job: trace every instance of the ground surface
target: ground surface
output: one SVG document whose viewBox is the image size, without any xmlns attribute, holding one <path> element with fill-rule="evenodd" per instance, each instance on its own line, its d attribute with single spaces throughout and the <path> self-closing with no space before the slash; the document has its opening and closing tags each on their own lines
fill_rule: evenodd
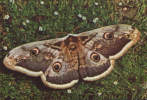
<svg viewBox="0 0 147 100">
<path fill-rule="evenodd" d="M 86 0 L 0 0 L 0 100 L 147 100 L 147 88 L 144 83 L 147 82 L 147 1 L 145 0 Z M 97 28 L 104 26 L 119 23 L 123 23 L 132 25 L 138 28 L 141 32 L 141 40 L 132 48 L 129 51 L 125 56 L 118 60 L 116 62 L 115 68 L 111 74 L 104 78 L 100 80 L 93 82 L 88 83 L 82 81 L 73 87 L 67 90 L 55 90 L 45 87 L 40 80 L 40 78 L 34 78 L 26 76 L 20 73 L 9 70 L 2 65 L 2 61 L 5 55 L 13 48 L 22 44 L 34 41 L 48 39 L 52 38 L 61 37 L 69 33 L 77 33 Z"/>
</svg>

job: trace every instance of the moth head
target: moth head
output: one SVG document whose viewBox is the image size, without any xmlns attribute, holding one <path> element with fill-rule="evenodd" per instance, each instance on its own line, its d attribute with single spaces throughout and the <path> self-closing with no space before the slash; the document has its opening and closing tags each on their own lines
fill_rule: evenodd
<svg viewBox="0 0 147 100">
<path fill-rule="evenodd" d="M 58 89 L 63 89 L 68 88 L 72 86 L 76 83 L 78 82 L 79 78 L 83 78 L 81 79 L 88 81 L 93 81 L 101 78 L 105 76 L 111 72 L 113 68 L 114 64 L 114 61 L 120 57 L 132 46 L 138 41 L 140 36 L 140 32 L 135 28 L 129 25 L 124 25 L 121 24 L 117 25 L 112 25 L 97 29 L 79 34 L 80 35 L 70 35 L 66 37 L 58 39 L 40 41 L 26 44 L 22 45 L 11 50 L 8 55 L 4 58 L 4 63 L 6 67 L 12 70 L 18 71 L 30 76 L 40 76 L 44 84 L 45 84 L 50 87 Z"/>
<path fill-rule="evenodd" d="M 68 88 L 72 86 L 76 83 L 78 82 L 79 76 L 77 69 L 73 69 L 70 64 L 64 61 L 62 55 L 58 55 L 61 53 L 56 49 L 54 49 L 49 47 L 43 46 L 43 45 L 40 40 L 39 44 L 38 42 L 32 44 L 32 43 L 25 44 L 21 46 L 15 48 L 10 51 L 8 55 L 4 58 L 4 63 L 6 67 L 12 70 L 16 71 L 21 72 L 27 75 L 36 77 L 40 76 L 43 82 L 43 83 L 52 88 L 61 89 L 63 89 Z"/>
</svg>

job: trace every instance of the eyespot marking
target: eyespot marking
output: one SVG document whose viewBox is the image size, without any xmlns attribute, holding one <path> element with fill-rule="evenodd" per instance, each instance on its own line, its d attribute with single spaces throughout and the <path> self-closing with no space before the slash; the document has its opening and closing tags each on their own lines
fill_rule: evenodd
<svg viewBox="0 0 147 100">
<path fill-rule="evenodd" d="M 59 72 L 62 67 L 61 63 L 59 62 L 55 62 L 52 67 L 54 72 Z"/>
<path fill-rule="evenodd" d="M 39 48 L 36 47 L 31 50 L 30 51 L 31 54 L 34 55 L 38 55 L 40 52 Z"/>
<path fill-rule="evenodd" d="M 94 52 L 90 55 L 90 58 L 95 62 L 99 62 L 100 60 L 100 55 Z"/>
<path fill-rule="evenodd" d="M 106 32 L 105 34 L 104 32 L 103 38 L 107 40 L 112 40 L 114 37 L 114 33 L 112 32 Z"/>
</svg>

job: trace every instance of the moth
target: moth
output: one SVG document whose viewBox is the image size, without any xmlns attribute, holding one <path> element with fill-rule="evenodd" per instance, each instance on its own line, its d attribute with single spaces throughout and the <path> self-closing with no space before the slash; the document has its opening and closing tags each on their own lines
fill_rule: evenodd
<svg viewBox="0 0 147 100">
<path fill-rule="evenodd" d="M 138 29 L 130 25 L 122 24 L 116 24 L 118 25 L 113 25 L 107 26 L 89 31 L 80 33 L 78 34 L 69 34 L 63 38 L 59 38 L 40 41 L 29 43 L 19 46 L 11 50 L 6 56 L 3 61 L 4 65 L 9 69 L 23 73 L 30 76 L 37 77 L 41 77 L 42 82 L 47 86 L 51 88 L 58 89 L 64 89 L 72 87 L 74 85 L 81 79 L 85 81 L 95 81 L 104 77 L 109 74 L 112 70 L 114 66 L 115 60 L 119 58 L 125 54 L 131 46 L 132 47 L 140 38 L 140 33 Z"/>
</svg>

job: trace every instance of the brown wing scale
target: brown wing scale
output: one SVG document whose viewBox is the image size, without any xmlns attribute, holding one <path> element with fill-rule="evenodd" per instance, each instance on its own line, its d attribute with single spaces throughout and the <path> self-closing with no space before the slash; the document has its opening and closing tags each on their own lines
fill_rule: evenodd
<svg viewBox="0 0 147 100">
<path fill-rule="evenodd" d="M 71 34 L 65 37 L 61 38 L 47 40 L 34 42 L 25 44 L 15 48 L 10 51 L 8 55 L 4 58 L 4 63 L 6 67 L 12 70 L 20 72 L 30 76 L 36 77 L 40 76 L 44 84 L 48 86 L 49 87 L 57 89 L 63 89 L 68 88 L 72 86 L 78 82 L 79 78 L 80 78 L 86 81 L 94 81 L 99 79 L 109 74 L 112 70 L 113 69 L 115 60 L 119 58 L 125 54 L 129 48 L 133 46 L 139 39 L 140 35 L 140 32 L 135 28 L 129 25 L 119 24 L 117 25 L 112 25 L 96 29 L 78 34 L 77 35 Z"/>
</svg>

